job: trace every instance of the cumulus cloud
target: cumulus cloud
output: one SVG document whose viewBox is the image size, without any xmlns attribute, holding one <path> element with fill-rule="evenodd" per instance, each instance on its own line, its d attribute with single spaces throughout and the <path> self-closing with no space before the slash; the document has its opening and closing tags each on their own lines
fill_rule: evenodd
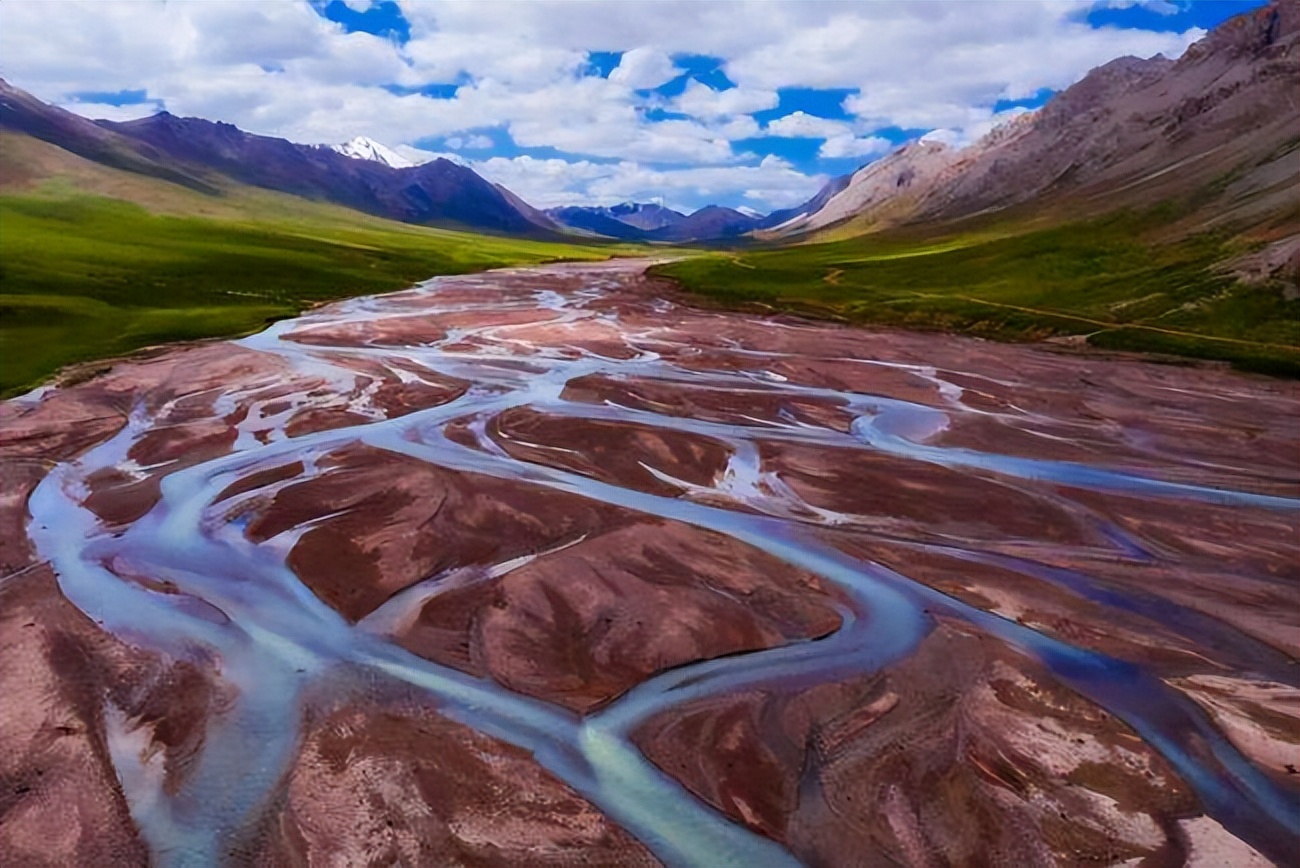
<svg viewBox="0 0 1300 868">
<path fill-rule="evenodd" d="M 798 138 L 815 138 L 852 137 L 851 127 L 845 122 L 813 116 L 802 111 L 797 111 L 770 121 L 764 130 L 766 135 L 775 137 Z"/>
<path fill-rule="evenodd" d="M 1002 112 L 994 113 L 990 112 L 984 117 L 961 128 L 943 128 L 932 130 L 921 137 L 922 141 L 937 141 L 959 149 L 970 145 L 1004 124 L 1031 112 L 1023 107 L 1014 107 Z"/>
<path fill-rule="evenodd" d="M 471 135 L 466 137 L 454 136 L 446 139 L 446 146 L 455 150 L 484 150 L 492 147 L 494 143 L 490 137 L 483 135 Z"/>
<path fill-rule="evenodd" d="M 715 120 L 739 116 L 774 108 L 780 103 L 776 91 L 744 88 L 733 88 L 725 90 L 716 90 L 693 79 L 688 81 L 682 93 L 668 103 L 670 110 L 704 120 Z"/>
<path fill-rule="evenodd" d="M 576 204 L 614 205 L 622 201 L 663 199 L 668 206 L 689 212 L 699 203 L 735 196 L 769 208 L 787 207 L 807 200 L 828 180 L 824 175 L 805 175 L 783 160 L 769 155 L 756 165 L 699 167 L 674 170 L 657 169 L 629 161 L 604 163 L 525 157 L 497 158 L 471 163 L 472 167 L 486 178 L 510 188 L 538 207 L 552 207 Z"/>
<path fill-rule="evenodd" d="M 632 89 L 647 89 L 657 87 L 677 77 L 680 72 L 669 57 L 661 51 L 650 48 L 638 47 L 623 54 L 619 64 L 609 75 L 610 80 L 623 84 Z"/>
<path fill-rule="evenodd" d="M 819 150 L 819 156 L 826 158 L 866 157 L 882 155 L 891 149 L 892 143 L 887 139 L 878 136 L 856 137 L 850 133 L 829 137 L 822 145 Z"/>
<path fill-rule="evenodd" d="M 61 104 L 60 108 L 90 119 L 123 122 L 151 116 L 161 109 L 160 104 L 153 102 L 119 105 L 96 102 L 86 102 L 75 101 Z"/>
<path fill-rule="evenodd" d="M 468 161 L 459 154 L 447 152 L 437 152 L 406 145 L 398 145 L 392 149 L 413 164 L 419 165 L 439 159 L 445 159 L 461 165 L 469 165 Z"/>
</svg>

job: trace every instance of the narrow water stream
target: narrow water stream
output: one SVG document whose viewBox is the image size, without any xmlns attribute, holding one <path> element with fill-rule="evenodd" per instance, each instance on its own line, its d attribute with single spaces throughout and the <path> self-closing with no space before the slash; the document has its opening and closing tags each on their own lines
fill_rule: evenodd
<svg viewBox="0 0 1300 868">
<path fill-rule="evenodd" d="M 30 498 L 30 534 L 68 599 L 107 630 L 131 643 L 180 658 L 200 649 L 220 661 L 221 676 L 236 688 L 226 711 L 210 723 L 198 762 L 178 792 L 169 792 L 123 728 L 109 721 L 110 748 L 133 815 L 160 866 L 205 866 L 221 863 L 221 834 L 257 821 L 300 747 L 299 721 L 313 691 L 360 692 L 375 672 L 427 692 L 456 721 L 532 752 L 543 765 L 621 825 L 670 866 L 799 864 L 784 848 L 722 816 L 648 761 L 631 740 L 640 725 L 666 711 L 735 691 L 830 682 L 882 669 L 908 656 L 943 617 L 971 625 L 1046 666 L 1061 682 L 1124 721 L 1169 761 L 1220 823 L 1265 853 L 1278 854 L 1300 827 L 1300 802 L 1240 755 L 1192 701 L 1133 664 L 1074 646 L 956 599 L 884 566 L 846 555 L 816 532 L 856 518 L 807 503 L 762 463 L 759 446 L 782 443 L 883 453 L 993 478 L 1167 502 L 1172 510 L 1185 501 L 1298 514 L 1300 499 L 1168 480 L 1118 468 L 948 446 L 934 440 L 963 411 L 959 388 L 932 367 L 899 364 L 949 398 L 947 408 L 796 382 L 765 370 L 774 353 L 735 351 L 753 364 L 715 369 L 663 353 L 664 336 L 626 327 L 606 298 L 618 292 L 619 273 L 592 268 L 581 291 L 464 297 L 468 278 L 429 281 L 413 292 L 336 304 L 237 342 L 353 394 L 362 363 L 409 382 L 426 375 L 469 381 L 469 390 L 446 403 L 391 418 L 359 391 L 352 407 L 366 422 L 288 437 L 290 412 L 263 401 L 244 417 L 233 452 L 165 476 L 157 505 L 125 529 L 105 527 L 83 502 L 94 473 L 123 466 L 130 451 L 169 411 L 139 407 L 119 434 L 50 473 Z M 243 498 L 268 495 L 266 487 L 216 503 L 219 493 L 251 474 L 300 460 L 303 471 L 274 485 L 300 484 L 323 473 L 321 458 L 355 443 L 453 470 L 549 489 L 726 535 L 821 577 L 841 591 L 841 628 L 825 638 L 695 663 L 663 672 L 586 717 L 409 653 L 388 640 L 386 628 L 437 596 L 442 578 L 401 593 L 369 618 L 353 625 L 310 592 L 285 562 L 304 526 L 255 544 L 241 521 L 227 520 Z M 492 421 L 515 407 L 573 420 L 624 422 L 718 440 L 731 451 L 730 462 L 710 487 L 686 483 L 655 467 L 646 468 L 684 494 L 663 496 L 512 457 L 491 439 Z M 789 416 L 738 424 L 565 398 L 566 386 L 592 376 L 838 405 L 845 424 L 823 428 Z M 1106 605 L 1159 615 L 1161 603 L 1073 572 L 955 547 L 960 555 L 1031 574 Z M 585 323 L 620 333 L 627 352 L 614 355 L 518 339 L 516 328 L 492 319 L 531 310 L 557 330 Z M 321 340 L 338 328 L 414 317 L 429 324 L 427 341 Z M 124 570 L 170 582 L 180 593 L 161 594 L 118 576 Z M 1170 605 L 1170 620 L 1192 632 L 1211 629 L 1204 618 Z M 439 318 L 474 313 L 483 324 L 443 329 Z M 468 423 L 477 445 L 447 436 L 448 425 Z M 218 404 L 221 413 L 246 400 L 236 383 Z M 313 395 L 275 396 L 279 405 L 310 406 Z M 1128 537 L 1112 527 L 1116 553 L 1130 555 Z M 494 577 L 519 564 L 482 564 Z"/>
</svg>

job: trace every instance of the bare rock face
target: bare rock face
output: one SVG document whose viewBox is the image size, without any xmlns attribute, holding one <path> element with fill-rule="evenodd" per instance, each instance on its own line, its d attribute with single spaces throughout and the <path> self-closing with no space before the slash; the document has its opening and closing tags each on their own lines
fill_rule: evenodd
<svg viewBox="0 0 1300 868">
<path fill-rule="evenodd" d="M 1159 56 L 1150 59 L 1120 58 L 1096 69 L 1041 108 L 1020 134 L 1002 141 L 977 144 L 968 165 L 945 185 L 934 187 L 916 212 L 916 219 L 952 216 L 1053 196 L 1100 197 L 1105 190 L 1107 209 L 1120 204 L 1153 204 L 1165 198 L 1188 193 L 1241 165 L 1252 171 L 1255 161 L 1271 159 L 1297 121 L 1297 109 L 1282 95 L 1300 82 L 1300 68 L 1289 47 L 1296 39 L 1293 5 L 1276 4 L 1226 21 L 1174 62 Z"/>
<path fill-rule="evenodd" d="M 1033 113 L 1010 120 L 964 150 L 943 155 L 926 153 L 924 142 L 913 143 L 858 171 L 848 188 L 816 211 L 780 228 L 785 235 L 817 230 L 851 218 L 863 230 L 899 224 L 953 219 L 1024 204 L 1043 212 L 1087 216 L 1126 206 L 1145 207 L 1198 194 L 1219 201 L 1218 221 L 1253 227 L 1294 207 L 1294 189 L 1300 174 L 1293 145 L 1300 109 L 1292 94 L 1300 87 L 1300 64 L 1296 51 L 1300 14 L 1295 3 L 1278 1 L 1232 18 L 1189 47 L 1180 59 L 1121 57 L 1100 66 Z M 910 185 L 891 184 L 913 167 L 916 176 Z M 1206 211 L 1202 223 L 1216 216 Z"/>
<path fill-rule="evenodd" d="M 920 199 L 960 158 L 959 151 L 941 142 L 919 141 L 904 146 L 885 157 L 862 168 L 853 174 L 846 187 L 814 212 L 803 215 L 780 226 L 774 234 L 785 235 L 814 231 L 853 217 L 862 218 L 864 229 L 899 222 L 910 215 Z"/>
<path fill-rule="evenodd" d="M 1225 264 L 1226 269 L 1243 282 L 1254 285 L 1278 285 L 1286 301 L 1300 299 L 1300 234 L 1294 234 L 1266 244 L 1263 248 L 1253 253 L 1244 255 Z"/>
</svg>

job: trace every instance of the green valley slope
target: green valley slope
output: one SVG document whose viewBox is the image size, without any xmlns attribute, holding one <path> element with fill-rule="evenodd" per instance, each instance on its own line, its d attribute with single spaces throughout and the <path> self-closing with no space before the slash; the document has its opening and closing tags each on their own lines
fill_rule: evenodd
<svg viewBox="0 0 1300 868">
<path fill-rule="evenodd" d="M 0 394 L 10 396 L 33 386 L 64 365 L 107 357 L 163 342 L 249 333 L 327 299 L 395 290 L 431 276 L 566 259 L 601 259 L 625 249 L 511 239 L 402 224 L 275 192 L 231 184 L 217 197 L 162 180 L 101 165 L 29 136 L 6 131 L 0 137 Z"/>
<path fill-rule="evenodd" d="M 912 228 L 827 242 L 704 257 L 659 266 L 656 271 L 699 295 L 727 305 L 746 305 L 864 323 L 958 332 L 1002 340 L 1070 339 L 1105 348 L 1145 351 L 1227 361 L 1245 369 L 1300 376 L 1300 300 L 1280 281 L 1243 284 L 1225 264 L 1265 243 L 1267 228 L 1258 226 L 1250 238 L 1224 231 L 1169 235 L 1180 215 L 1169 205 L 1140 213 L 1124 212 L 1097 219 L 1052 225 L 1026 220 L 969 221 L 960 228 Z"/>
</svg>

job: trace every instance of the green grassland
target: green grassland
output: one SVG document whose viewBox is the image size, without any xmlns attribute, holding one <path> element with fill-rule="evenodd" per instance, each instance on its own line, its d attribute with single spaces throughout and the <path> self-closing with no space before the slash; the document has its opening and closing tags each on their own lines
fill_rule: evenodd
<svg viewBox="0 0 1300 868">
<path fill-rule="evenodd" d="M 248 195 L 208 217 L 177 216 L 118 199 L 79 194 L 63 179 L 44 183 L 20 195 L 0 195 L 0 394 L 11 395 L 30 387 L 62 366 L 164 342 L 248 333 L 319 302 L 340 297 L 396 290 L 431 276 L 566 259 L 605 258 L 623 248 L 571 245 L 502 238 L 404 225 L 286 197 Z M 198 193 L 167 191 L 164 195 L 201 199 Z"/>
<path fill-rule="evenodd" d="M 594 259 L 647 250 L 631 245 L 575 245 L 494 237 L 402 224 L 275 192 L 228 184 L 215 196 L 155 178 L 109 168 L 26 136 L 0 132 L 0 397 L 21 393 L 63 366 L 171 341 L 243 334 L 328 299 L 395 290 L 430 276 L 565 259 Z M 847 321 L 959 332 L 1008 341 L 1080 336 L 1096 346 L 1226 360 L 1246 369 L 1300 375 L 1300 301 L 1287 301 L 1278 286 L 1244 287 L 1216 266 L 1249 248 L 1233 236 L 1175 231 L 1181 213 L 1166 208 L 1062 225 L 1027 217 L 968 222 L 963 228 L 897 230 L 800 245 L 696 255 L 657 268 L 703 298 L 732 306 L 754 305 Z"/>
<path fill-rule="evenodd" d="M 1247 248 L 1227 235 L 1199 234 L 1173 241 L 1154 241 L 1173 217 L 1166 208 L 1044 228 L 993 223 L 943 235 L 892 232 L 828 242 L 694 258 L 659 266 L 654 270 L 699 295 L 725 305 L 752 305 L 853 322 L 958 332 L 1012 342 L 1081 335 L 1092 345 L 1228 361 L 1243 369 L 1300 376 L 1300 301 L 1286 300 L 1279 286 L 1243 286 L 1216 266 Z"/>
</svg>

